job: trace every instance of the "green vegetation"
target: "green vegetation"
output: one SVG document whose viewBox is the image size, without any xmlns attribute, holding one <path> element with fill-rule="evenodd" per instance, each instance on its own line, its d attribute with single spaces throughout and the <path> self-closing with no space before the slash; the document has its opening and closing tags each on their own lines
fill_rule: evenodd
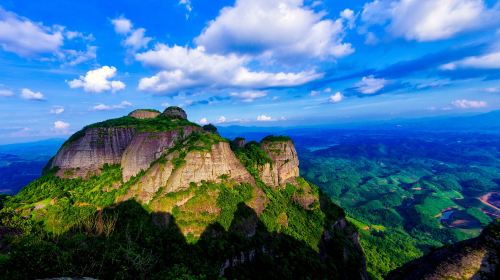
<svg viewBox="0 0 500 280">
<path fill-rule="evenodd" d="M 287 136 L 276 136 L 271 135 L 264 137 L 261 142 L 282 142 L 291 141 L 291 138 Z"/>
<path fill-rule="evenodd" d="M 316 184 L 336 203 L 345 209 L 352 223 L 357 226 L 361 236 L 361 243 L 367 256 L 368 272 L 375 279 L 380 279 L 390 271 L 424 254 L 437 247 L 477 236 L 482 228 L 493 220 L 492 216 L 485 213 L 495 213 L 493 209 L 481 203 L 477 197 L 491 191 L 498 191 L 500 168 L 500 160 L 496 157 L 497 151 L 498 136 L 478 137 L 467 135 L 439 135 L 425 134 L 406 137 L 377 131 L 372 135 L 367 133 L 354 136 L 347 133 L 340 135 L 350 135 L 344 139 L 340 137 L 331 148 L 300 152 L 302 175 L 308 180 Z"/>
</svg>

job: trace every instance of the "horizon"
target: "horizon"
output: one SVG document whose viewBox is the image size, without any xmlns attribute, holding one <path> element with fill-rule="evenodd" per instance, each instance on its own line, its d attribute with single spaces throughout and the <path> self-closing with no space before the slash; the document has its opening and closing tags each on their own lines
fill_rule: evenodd
<svg viewBox="0 0 500 280">
<path fill-rule="evenodd" d="M 220 1 L 214 4 L 196 0 L 148 1 L 130 1 L 104 5 L 99 1 L 65 1 L 59 0 L 39 2 L 22 0 L 1 2 L 0 8 L 0 93 L 1 143 L 19 143 L 38 139 L 65 138 L 91 123 L 125 115 L 134 109 L 147 108 L 162 110 L 168 106 L 179 106 L 186 110 L 191 120 L 200 124 L 212 123 L 218 126 L 278 127 L 311 126 L 477 115 L 500 110 L 500 4 L 492 0 L 462 0 L 453 5 L 446 2 L 382 0 L 339 3 L 332 0 L 318 1 L 285 0 L 279 1 Z"/>
</svg>

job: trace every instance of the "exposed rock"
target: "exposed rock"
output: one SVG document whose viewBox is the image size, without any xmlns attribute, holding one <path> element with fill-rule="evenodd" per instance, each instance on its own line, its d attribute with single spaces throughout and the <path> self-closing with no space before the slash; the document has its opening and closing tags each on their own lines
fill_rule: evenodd
<svg viewBox="0 0 500 280">
<path fill-rule="evenodd" d="M 181 108 L 176 106 L 171 106 L 167 108 L 166 108 L 162 114 L 162 115 L 170 118 L 187 119 L 187 115 L 185 111 Z"/>
<path fill-rule="evenodd" d="M 246 145 L 246 141 L 245 138 L 239 137 L 235 138 L 232 142 L 232 146 L 233 145 L 235 146 L 233 147 L 242 148 Z"/>
<path fill-rule="evenodd" d="M 265 184 L 273 186 L 280 186 L 285 184 L 288 182 L 294 182 L 294 179 L 299 176 L 299 160 L 293 143 L 290 139 L 283 141 L 263 141 L 261 145 L 263 149 L 268 155 L 272 161 L 271 165 L 268 163 L 261 167 L 259 171 L 261 179 Z"/>
<path fill-rule="evenodd" d="M 123 153 L 132 140 L 135 134 L 135 129 L 131 128 L 91 128 L 85 130 L 83 136 L 70 143 L 66 143 L 58 152 L 51 163 L 51 167 L 59 167 L 57 175 L 61 177 L 85 177 L 93 173 L 99 173 L 101 167 L 105 164 L 120 164 Z"/>
<path fill-rule="evenodd" d="M 141 170 L 145 170 L 149 168 L 152 162 L 159 158 L 165 151 L 174 146 L 177 141 L 184 139 L 194 131 L 200 131 L 200 127 L 190 126 L 186 126 L 175 130 L 163 132 L 145 132 L 136 134 L 131 142 L 123 154 L 121 161 L 121 165 L 123 169 L 123 177 L 124 181 L 128 181 L 133 176 L 137 175 Z"/>
<path fill-rule="evenodd" d="M 479 237 L 467 240 L 443 247 L 432 252 L 420 258 L 410 262 L 390 273 L 386 279 L 427 279 L 431 280 L 446 279 L 500 279 L 500 223 L 497 222 L 484 229 L 482 233 Z"/>
<path fill-rule="evenodd" d="M 138 109 L 133 111 L 128 115 L 128 116 L 140 119 L 149 119 L 156 118 L 159 114 L 160 116 L 160 112 L 156 110 L 144 109 Z"/>
<path fill-rule="evenodd" d="M 167 156 L 166 161 L 153 164 L 136 184 L 132 186 L 126 198 L 134 196 L 140 201 L 145 202 L 149 202 L 158 191 L 162 191 L 164 194 L 177 191 L 188 188 L 191 183 L 199 183 L 203 181 L 221 182 L 221 176 L 225 175 L 236 182 L 246 182 L 254 184 L 253 178 L 236 157 L 226 142 L 220 142 L 211 146 L 210 152 L 192 151 L 187 154 L 184 159 L 184 163 L 179 166 L 175 167 L 172 161 L 178 157 L 178 153 L 173 153 Z"/>
</svg>

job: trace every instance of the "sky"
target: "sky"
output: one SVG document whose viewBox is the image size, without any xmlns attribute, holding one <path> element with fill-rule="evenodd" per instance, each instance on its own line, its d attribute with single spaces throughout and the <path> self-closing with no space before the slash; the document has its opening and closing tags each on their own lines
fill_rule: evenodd
<svg viewBox="0 0 500 280">
<path fill-rule="evenodd" d="M 286 126 L 323 124 L 380 119 L 414 118 L 487 112 L 500 109 L 500 2 L 487 0 L 401 0 L 347 1 L 255 0 L 217 1 L 195 0 L 125 0 L 121 1 L 73 0 L 0 0 L 0 143 L 22 142 L 36 139 L 65 137 L 91 123 L 125 115 L 134 109 L 147 108 L 162 110 L 168 106 L 180 106 L 186 110 L 190 119 L 200 124 L 263 126 Z"/>
</svg>

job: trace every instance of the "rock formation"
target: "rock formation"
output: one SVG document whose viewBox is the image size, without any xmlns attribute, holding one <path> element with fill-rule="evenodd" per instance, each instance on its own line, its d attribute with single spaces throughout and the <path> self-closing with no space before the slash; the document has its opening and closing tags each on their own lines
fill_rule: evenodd
<svg viewBox="0 0 500 280">
<path fill-rule="evenodd" d="M 415 280 L 420 279 L 436 280 L 447 279 L 473 279 L 477 280 L 486 279 L 500 279 L 500 268 L 498 265 L 500 261 L 500 222 L 495 222 L 485 228 L 479 237 L 463 241 L 438 249 L 397 269 L 389 274 L 386 279 L 398 280 L 401 279 Z"/>
<path fill-rule="evenodd" d="M 275 186 L 281 186 L 289 182 L 293 182 L 295 178 L 299 176 L 299 160 L 293 143 L 289 138 L 279 137 L 272 138 L 271 136 L 263 140 L 261 144 L 264 151 L 266 151 L 272 162 L 266 164 L 260 168 L 260 175 L 263 182 L 268 185 Z"/>
<path fill-rule="evenodd" d="M 156 110 L 144 109 L 137 109 L 139 110 L 135 110 L 128 115 L 128 116 L 140 119 L 151 119 L 156 118 L 159 114 L 160 116 L 160 112 Z"/>
<path fill-rule="evenodd" d="M 110 127 L 108 128 L 94 128 L 86 129 L 81 132 L 81 136 L 73 141 L 65 143 L 51 162 L 51 167 L 59 167 L 57 175 L 64 177 L 85 177 L 89 175 L 99 173 L 101 167 L 105 164 L 120 164 L 123 153 L 131 142 L 135 134 L 135 128 L 119 128 Z"/>
<path fill-rule="evenodd" d="M 187 115 L 183 109 L 179 107 L 173 106 L 169 106 L 171 107 L 166 108 L 162 114 L 162 115 L 170 118 L 187 119 Z"/>
<path fill-rule="evenodd" d="M 134 196 L 142 202 L 149 202 L 158 191 L 164 194 L 178 191 L 189 187 L 190 183 L 199 183 L 203 181 L 220 182 L 222 178 L 227 177 L 239 183 L 243 182 L 254 183 L 253 178 L 239 161 L 231 150 L 228 143 L 224 142 L 220 142 L 212 145 L 210 151 L 190 151 L 184 158 L 179 166 L 175 166 L 174 160 L 179 158 L 179 152 L 168 155 L 165 162 L 159 162 L 155 163 L 148 169 L 143 177 L 135 184 L 131 188 L 126 198 Z"/>
<path fill-rule="evenodd" d="M 149 110 L 137 110 L 126 116 L 90 125 L 71 136 L 59 150 L 49 165 L 44 176 L 28 186 L 18 197 L 13 206 L 28 217 L 34 217 L 45 224 L 48 231 L 67 232 L 85 223 L 86 230 L 93 210 L 101 219 L 105 212 L 121 207 L 138 207 L 128 215 L 119 210 L 116 219 L 132 219 L 116 225 L 128 236 L 129 225 L 148 227 L 148 214 L 152 214 L 151 222 L 162 227 L 169 227 L 168 231 L 159 232 L 152 228 L 139 232 L 150 233 L 148 243 L 162 248 L 153 254 L 178 254 L 170 249 L 170 241 L 220 245 L 209 245 L 215 257 L 207 261 L 200 256 L 200 261 L 211 263 L 214 271 L 229 279 L 241 271 L 252 272 L 247 265 L 260 264 L 272 258 L 276 265 L 284 258 L 305 266 L 298 271 L 316 270 L 318 278 L 367 279 L 364 256 L 354 227 L 346 221 L 343 211 L 329 200 L 322 198 L 318 189 L 299 176 L 299 160 L 292 140 L 286 136 L 266 137 L 259 143 L 253 141 L 249 143 L 240 138 L 230 142 L 220 136 L 214 126 L 201 127 L 188 121 L 186 114 L 180 107 L 169 107 L 162 114 Z M 251 257 L 241 257 L 242 252 L 257 252 Z M 167 234 L 181 234 L 181 239 L 170 235 L 162 237 Z M 94 240 L 96 232 L 91 233 L 88 240 Z M 65 180 L 81 176 L 83 180 Z M 130 265 L 128 257 L 122 266 Z M 217 278 L 204 273 L 207 278 Z M 226 265 L 230 258 L 233 264 Z M 71 211 L 66 215 L 60 211 Z"/>
<path fill-rule="evenodd" d="M 123 154 L 121 161 L 121 165 L 123 170 L 123 177 L 124 181 L 128 181 L 133 176 L 137 175 L 142 170 L 148 169 L 153 161 L 157 160 L 160 156 L 170 148 L 171 148 L 179 141 L 181 141 L 190 135 L 194 131 L 199 131 L 199 127 L 187 126 L 176 130 L 161 132 L 147 132 L 139 133 L 135 135 Z"/>
</svg>

